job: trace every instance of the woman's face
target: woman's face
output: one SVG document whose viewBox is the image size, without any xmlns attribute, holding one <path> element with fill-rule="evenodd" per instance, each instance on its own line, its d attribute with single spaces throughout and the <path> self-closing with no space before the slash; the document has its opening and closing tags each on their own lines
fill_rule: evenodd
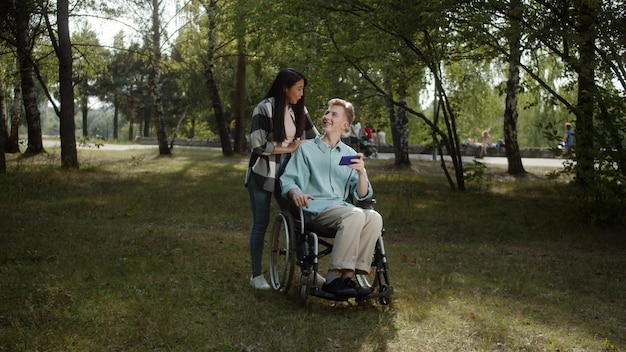
<svg viewBox="0 0 626 352">
<path fill-rule="evenodd" d="M 286 102 L 290 104 L 295 104 L 301 99 L 304 94 L 304 90 L 305 84 L 303 79 L 300 80 L 290 87 L 286 88 L 285 89 Z"/>
</svg>

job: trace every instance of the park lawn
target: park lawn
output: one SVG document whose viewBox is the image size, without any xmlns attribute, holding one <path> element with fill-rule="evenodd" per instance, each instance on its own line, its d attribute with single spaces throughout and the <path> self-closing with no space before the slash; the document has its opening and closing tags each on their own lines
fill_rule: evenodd
<svg viewBox="0 0 626 352">
<path fill-rule="evenodd" d="M 413 161 L 412 169 L 397 171 L 390 160 L 369 160 L 367 169 L 376 193 L 377 207 L 385 219 L 390 278 L 395 291 L 389 307 L 374 302 L 337 304 L 310 297 L 306 308 L 299 305 L 296 289 L 289 293 L 256 292 L 249 285 L 248 233 L 251 220 L 247 193 L 243 185 L 247 157 L 226 158 L 208 149 L 175 149 L 171 157 L 157 157 L 157 148 L 119 151 L 80 149 L 80 171 L 60 170 L 59 149 L 50 149 L 47 155 L 25 160 L 9 155 L 7 174 L 0 176 L 0 351 L 609 351 L 626 350 L 626 238 L 620 226 L 595 227 L 577 213 L 576 200 L 567 182 L 548 180 L 541 168 L 522 178 L 507 177 L 500 168 L 489 166 L 479 183 L 470 183 L 466 192 L 451 191 L 437 163 Z"/>
</svg>

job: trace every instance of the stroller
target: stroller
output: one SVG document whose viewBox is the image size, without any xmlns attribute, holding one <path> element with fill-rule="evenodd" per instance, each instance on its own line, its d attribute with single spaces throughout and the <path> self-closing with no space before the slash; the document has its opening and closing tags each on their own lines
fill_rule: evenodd
<svg viewBox="0 0 626 352">
<path fill-rule="evenodd" d="M 362 135 L 360 139 L 360 150 L 364 155 L 367 158 L 371 157 L 376 158 L 378 158 L 378 154 L 376 146 L 372 141 L 368 139 L 366 135 Z"/>
</svg>

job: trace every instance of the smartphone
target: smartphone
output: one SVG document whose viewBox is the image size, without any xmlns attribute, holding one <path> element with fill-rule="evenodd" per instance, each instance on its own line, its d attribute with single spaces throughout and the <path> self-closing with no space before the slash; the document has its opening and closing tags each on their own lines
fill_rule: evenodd
<svg viewBox="0 0 626 352">
<path fill-rule="evenodd" d="M 354 159 L 358 159 L 358 156 L 356 155 L 353 155 L 349 156 L 342 156 L 340 161 L 339 164 L 340 165 L 347 165 L 351 164 L 351 160 Z"/>
</svg>

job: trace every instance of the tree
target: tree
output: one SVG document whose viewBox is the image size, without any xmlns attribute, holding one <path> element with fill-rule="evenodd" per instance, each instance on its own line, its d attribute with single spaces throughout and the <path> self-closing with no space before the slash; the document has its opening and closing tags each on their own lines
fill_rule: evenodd
<svg viewBox="0 0 626 352">
<path fill-rule="evenodd" d="M 509 26 L 507 34 L 509 61 L 508 59 L 509 70 L 508 79 L 506 85 L 506 95 L 504 115 L 504 137 L 506 154 L 508 161 L 508 173 L 512 175 L 524 174 L 525 172 L 523 165 L 517 136 L 518 126 L 517 122 L 518 118 L 518 95 L 520 78 L 519 73 L 522 53 L 520 41 L 521 41 L 521 22 L 523 11 L 521 0 L 510 0 L 508 11 Z"/>
<path fill-rule="evenodd" d="M 0 73 L 0 174 L 6 173 L 6 158 L 5 154 L 6 146 L 8 139 L 8 134 L 6 126 L 6 110 L 7 112 L 6 105 L 4 82 L 3 77 Z"/>
<path fill-rule="evenodd" d="M 226 156 L 232 156 L 233 153 L 229 137 L 228 127 L 222 105 L 218 87 L 215 79 L 214 70 L 215 63 L 214 58 L 216 39 L 216 30 L 215 13 L 217 10 L 217 0 L 202 1 L 208 18 L 208 44 L 206 54 L 205 68 L 204 72 L 207 86 L 209 91 L 209 96 L 212 103 L 214 113 L 217 125 L 217 129 L 222 147 L 222 153 Z"/>
<path fill-rule="evenodd" d="M 61 157 L 62 167 L 69 169 L 77 169 L 79 166 L 77 152 L 75 135 L 74 108 L 74 97 L 72 73 L 73 62 L 70 35 L 69 26 L 69 0 L 57 0 L 57 16 L 58 42 L 54 35 L 52 27 L 48 17 L 47 10 L 44 8 L 44 15 L 50 38 L 59 62 L 59 78 L 60 100 L 61 109 L 59 115 L 60 123 Z"/>
<path fill-rule="evenodd" d="M 595 72 L 597 64 L 595 45 L 597 38 L 597 24 L 600 1 L 574 0 L 576 34 L 574 42 L 578 50 L 578 60 L 575 64 L 575 69 L 578 74 L 578 88 L 577 107 L 574 111 L 576 117 L 577 135 L 576 142 L 577 164 L 577 181 L 587 187 L 595 182 L 595 156 L 593 139 L 594 119 L 597 95 L 595 80 Z"/>
<path fill-rule="evenodd" d="M 397 128 L 393 135 L 396 152 L 396 164 L 405 165 L 402 150 L 408 150 L 407 125 L 404 113 L 408 113 L 422 120 L 433 132 L 433 144 L 438 144 L 440 140 L 446 140 L 455 170 L 456 186 L 449 177 L 450 185 L 464 190 L 463 168 L 456 131 L 455 115 L 442 83 L 438 85 L 437 90 L 445 126 L 443 130 L 425 115 L 407 104 L 406 94 L 413 72 L 421 72 L 425 66 L 435 78 L 435 82 L 443 82 L 440 66 L 441 61 L 450 55 L 450 47 L 437 44 L 445 41 L 441 36 L 446 33 L 447 22 L 444 15 L 448 11 L 447 4 L 435 2 L 424 4 L 393 3 L 393 6 L 376 2 L 360 1 L 351 1 L 329 5 L 317 3 L 314 5 L 324 10 L 323 15 L 331 18 L 323 22 L 327 27 L 323 34 L 331 38 L 343 60 L 353 66 L 358 72 L 360 77 L 370 84 L 379 95 L 388 99 L 398 110 L 397 114 L 390 110 L 390 118 L 397 118 L 391 124 Z M 380 72 L 397 73 L 387 82 L 387 88 L 383 88 Z M 383 64 L 390 64 L 388 72 L 382 69 Z M 442 157 L 442 168 L 448 174 Z M 374 40 L 378 45 L 370 45 Z M 419 81 L 416 85 L 423 84 Z M 397 98 L 393 99 L 395 93 Z"/>
<path fill-rule="evenodd" d="M 106 77 L 106 64 L 108 60 L 109 52 L 100 46 L 96 33 L 91 29 L 89 25 L 85 25 L 81 27 L 79 32 L 72 36 L 72 47 L 77 54 L 73 64 L 73 79 L 76 89 L 77 100 L 79 104 L 82 117 L 82 133 L 83 137 L 89 137 L 89 122 L 88 115 L 90 107 L 89 104 L 89 98 L 97 95 L 97 83 L 99 77 Z"/>
<path fill-rule="evenodd" d="M 157 138 L 158 142 L 160 155 L 170 155 L 171 151 L 167 142 L 167 135 L 165 129 L 165 113 L 163 107 L 161 87 L 161 33 L 160 10 L 162 1 L 156 0 L 152 0 L 152 71 L 150 84 L 151 86 L 151 93 L 154 100 L 154 107 L 156 115 Z"/>
<path fill-rule="evenodd" d="M 234 134 L 234 152 L 241 154 L 246 153 L 246 140 L 244 134 L 245 129 L 244 129 L 246 118 L 245 104 L 246 90 L 246 29 L 246 21 L 236 21 L 235 26 L 237 45 L 237 57 L 234 108 L 235 129 Z M 238 9 L 243 9 L 245 5 L 245 0 L 238 0 Z"/>
<path fill-rule="evenodd" d="M 120 112 L 123 106 L 127 106 L 129 101 L 124 92 L 128 85 L 129 79 L 128 74 L 131 54 L 124 49 L 124 32 L 122 31 L 114 36 L 114 52 L 108 56 L 106 63 L 106 69 L 98 75 L 95 85 L 97 94 L 100 99 L 105 102 L 110 102 L 113 106 L 114 111 L 113 122 L 113 138 L 116 142 L 119 138 Z"/>
<path fill-rule="evenodd" d="M 37 102 L 38 102 L 34 79 L 34 62 L 32 58 L 31 31 L 29 26 L 32 15 L 36 9 L 36 5 L 32 0 L 15 2 L 14 14 L 15 42 L 19 64 L 22 98 L 24 106 L 27 125 L 28 145 L 24 155 L 35 155 L 45 152 L 43 145 L 41 129 L 41 120 Z"/>
<path fill-rule="evenodd" d="M 10 130 L 6 146 L 6 152 L 11 153 L 20 153 L 19 144 L 19 127 L 20 117 L 22 110 L 23 103 L 21 87 L 20 80 L 20 73 L 19 69 L 16 69 L 14 75 L 13 101 L 11 109 Z M 19 62 L 16 60 L 15 62 L 17 67 L 19 67 Z"/>
</svg>

